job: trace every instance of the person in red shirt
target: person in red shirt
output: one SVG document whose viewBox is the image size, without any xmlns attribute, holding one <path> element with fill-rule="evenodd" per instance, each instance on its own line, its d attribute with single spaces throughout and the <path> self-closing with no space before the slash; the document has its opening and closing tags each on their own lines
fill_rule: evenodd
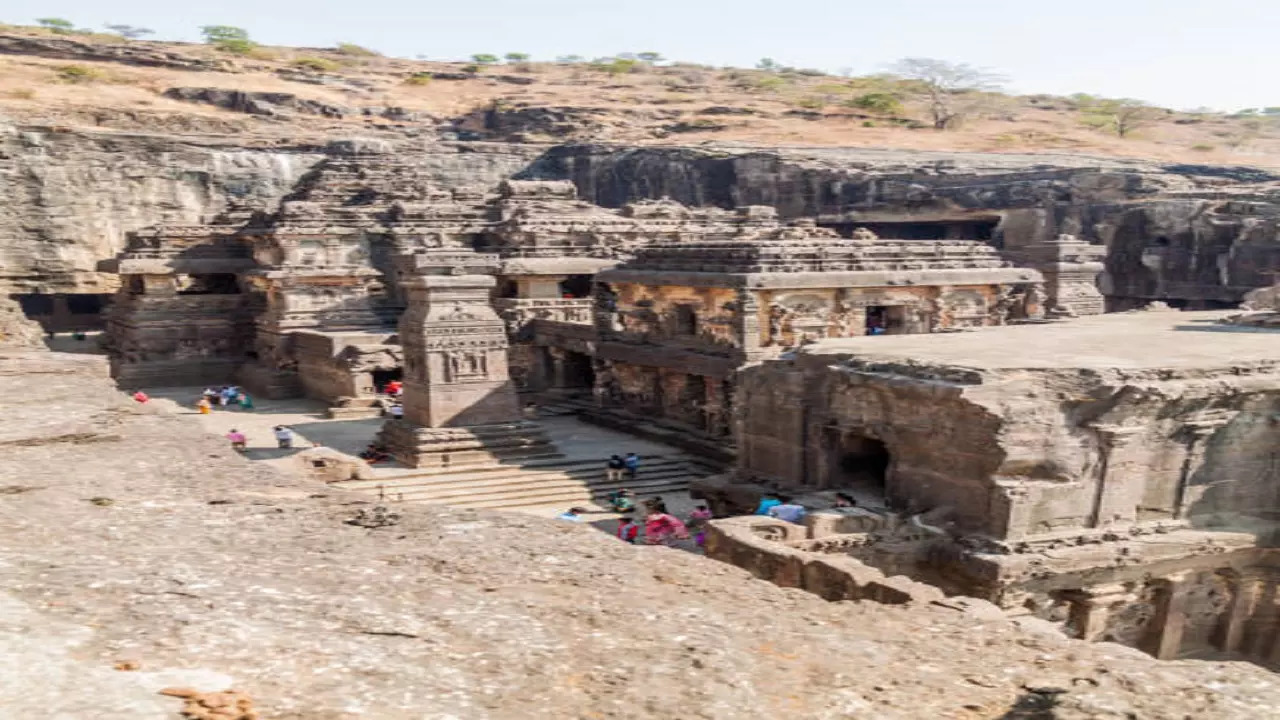
<svg viewBox="0 0 1280 720">
<path fill-rule="evenodd" d="M 133 399 L 139 403 L 145 403 L 149 401 L 149 397 L 146 393 L 141 390 L 137 390 L 133 395 Z"/>
<path fill-rule="evenodd" d="M 616 532 L 617 537 L 621 540 L 630 544 L 636 544 L 639 527 L 630 516 L 619 517 L 619 523 Z"/>
</svg>

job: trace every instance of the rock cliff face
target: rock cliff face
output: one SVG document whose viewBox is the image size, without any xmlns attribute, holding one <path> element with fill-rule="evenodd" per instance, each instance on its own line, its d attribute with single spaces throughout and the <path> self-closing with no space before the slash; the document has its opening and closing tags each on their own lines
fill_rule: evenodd
<svg viewBox="0 0 1280 720">
<path fill-rule="evenodd" d="M 281 198 L 292 190 L 303 174 L 325 156 L 325 148 L 263 138 L 229 138 L 83 132 L 54 127 L 0 126 L 0 195 L 7 200 L 0 208 L 0 291 L 12 293 L 39 292 L 99 293 L 114 290 L 115 277 L 97 272 L 98 262 L 114 257 L 123 247 L 126 232 L 152 225 L 197 223 L 230 209 L 274 209 Z M 420 155 L 420 164 L 442 185 L 492 184 L 522 169 L 541 149 L 476 143 L 464 147 L 442 146 L 406 148 Z"/>
<path fill-rule="evenodd" d="M 573 179 L 583 196 L 608 207 L 664 195 L 687 204 L 729 207 L 746 204 L 774 205 L 784 217 L 818 217 L 821 223 L 846 230 L 868 224 L 887 237 L 975 237 L 1008 246 L 1034 244 L 1066 232 L 1108 247 L 1108 271 L 1102 283 L 1114 309 L 1125 309 L 1158 299 L 1192 307 L 1233 307 L 1249 289 L 1269 285 L 1272 271 L 1280 270 L 1280 176 L 1252 169 L 1169 165 L 1082 156 L 946 153 L 853 149 L 764 150 L 738 147 L 692 148 L 625 148 L 595 145 L 566 145 L 551 150 L 525 172 L 530 177 Z"/>
<path fill-rule="evenodd" d="M 443 186 L 490 186 L 507 177 L 573 179 L 583 197 L 612 208 L 637 199 L 668 197 L 693 205 L 728 207 L 751 204 L 774 205 L 784 218 L 817 217 L 820 223 L 846 233 L 863 224 L 885 237 L 980 239 L 1009 247 L 1040 243 L 1066 233 L 1108 247 L 1107 272 L 1101 282 L 1112 309 L 1126 309 L 1157 299 L 1188 307 L 1233 307 L 1249 289 L 1269 285 L 1280 266 L 1280 178 L 1250 169 L 1177 166 L 1080 156 L 937 153 L 886 150 L 635 147 L 502 143 L 405 141 L 402 137 L 396 147 Z M 229 209 L 271 209 L 326 152 L 322 142 L 302 144 L 279 136 L 184 136 L 135 133 L 73 131 L 66 128 L 0 125 L 0 190 L 9 201 L 0 209 L 0 288 L 9 292 L 110 292 L 115 278 L 96 272 L 97 264 L 120 251 L 126 232 L 153 224 L 198 222 Z"/>
</svg>

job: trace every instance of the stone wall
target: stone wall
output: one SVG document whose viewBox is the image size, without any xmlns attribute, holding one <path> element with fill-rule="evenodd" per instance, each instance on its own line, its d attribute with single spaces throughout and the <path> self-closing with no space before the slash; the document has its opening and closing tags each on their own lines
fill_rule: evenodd
<svg viewBox="0 0 1280 720">
<path fill-rule="evenodd" d="M 790 547 L 786 544 L 805 539 L 808 534 L 805 527 L 759 516 L 745 516 L 712 521 L 708 527 L 706 556 L 744 568 L 757 577 L 782 586 L 804 589 L 828 600 L 867 600 L 888 604 L 924 603 L 942 599 L 945 595 L 937 588 L 899 576 L 891 577 L 848 556 L 826 554 Z"/>
</svg>

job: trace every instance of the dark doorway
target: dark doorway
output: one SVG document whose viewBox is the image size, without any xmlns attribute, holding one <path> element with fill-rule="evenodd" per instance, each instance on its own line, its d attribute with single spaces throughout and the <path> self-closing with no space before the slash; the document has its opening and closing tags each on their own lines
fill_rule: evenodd
<svg viewBox="0 0 1280 720">
<path fill-rule="evenodd" d="M 375 388 L 378 392 L 382 392 L 388 382 L 403 380 L 403 370 L 399 368 L 386 370 L 373 370 L 370 374 Z"/>
<path fill-rule="evenodd" d="M 885 444 L 881 441 L 855 431 L 842 431 L 838 428 L 829 427 L 827 444 L 829 451 L 826 488 L 839 489 L 852 493 L 859 501 L 872 505 L 884 506 L 885 502 L 888 475 L 892 457 Z"/>
<path fill-rule="evenodd" d="M 866 308 L 865 335 L 879 335 L 886 334 L 887 330 L 888 316 L 888 308 L 885 306 L 870 306 Z"/>
<path fill-rule="evenodd" d="M 595 375 L 592 358 L 584 353 L 566 351 L 564 353 L 562 378 L 564 387 L 588 389 L 594 387 Z"/>
<path fill-rule="evenodd" d="M 591 275 L 571 275 L 559 283 L 559 289 L 562 297 L 580 299 L 590 297 L 593 283 Z"/>
</svg>

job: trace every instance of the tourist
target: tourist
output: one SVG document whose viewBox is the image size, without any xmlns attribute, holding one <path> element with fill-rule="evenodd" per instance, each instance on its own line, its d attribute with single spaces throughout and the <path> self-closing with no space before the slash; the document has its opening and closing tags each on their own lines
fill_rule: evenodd
<svg viewBox="0 0 1280 720">
<path fill-rule="evenodd" d="M 404 409 L 402 405 L 397 403 L 390 406 L 388 410 L 389 415 L 394 419 L 402 419 L 404 416 Z"/>
<path fill-rule="evenodd" d="M 633 452 L 628 452 L 623 460 L 624 468 L 626 472 L 628 479 L 633 480 L 636 478 L 640 461 L 639 456 Z"/>
<path fill-rule="evenodd" d="M 244 452 L 247 448 L 247 437 L 242 433 L 236 429 L 233 429 L 225 436 L 230 442 L 233 449 L 239 452 Z"/>
<path fill-rule="evenodd" d="M 655 496 L 645 501 L 645 506 L 650 513 L 655 513 L 666 514 L 668 511 L 664 499 L 660 496 Z"/>
<path fill-rule="evenodd" d="M 848 508 L 857 506 L 857 502 L 855 498 L 847 493 L 840 492 L 835 495 L 834 508 Z"/>
<path fill-rule="evenodd" d="M 613 482 L 621 480 L 624 468 L 624 462 L 621 456 L 614 453 L 607 462 L 606 471 L 606 476 L 608 481 Z"/>
<path fill-rule="evenodd" d="M 582 522 L 581 515 L 586 512 L 584 509 L 578 507 L 574 507 L 559 515 L 557 519 L 573 522 Z"/>
<path fill-rule="evenodd" d="M 773 493 L 765 493 L 753 514 L 758 515 L 768 515 L 771 508 L 781 504 L 779 496 Z"/>
<path fill-rule="evenodd" d="M 280 425 L 276 425 L 273 429 L 274 436 L 280 449 L 291 449 L 294 435 L 290 428 Z"/>
<path fill-rule="evenodd" d="M 700 548 L 704 546 L 705 542 L 706 532 L 708 522 L 712 519 L 713 515 L 706 505 L 698 505 L 695 510 L 691 513 L 688 525 L 689 530 L 694 533 L 695 544 Z"/>
<path fill-rule="evenodd" d="M 205 388 L 202 393 L 202 397 L 209 402 L 211 407 L 219 402 L 218 401 L 219 392 L 211 388 Z"/>
<path fill-rule="evenodd" d="M 210 413 L 212 405 L 208 396 L 202 396 L 196 405 L 199 413 L 206 415 Z"/>
<path fill-rule="evenodd" d="M 393 380 L 388 382 L 384 388 L 385 393 L 394 397 L 401 395 L 403 387 L 401 380 Z"/>
<path fill-rule="evenodd" d="M 220 407 L 225 407 L 231 403 L 235 398 L 237 394 L 236 390 L 229 386 L 223 386 L 218 393 L 219 403 Z"/>
<path fill-rule="evenodd" d="M 638 538 L 639 526 L 631 516 L 623 516 L 618 519 L 618 525 L 616 531 L 616 536 L 621 540 L 630 544 L 635 544 Z"/>
<path fill-rule="evenodd" d="M 390 456 L 385 446 L 378 444 L 371 443 L 359 455 L 360 458 L 371 464 L 382 462 L 388 460 Z M 312 445 L 316 448 L 320 445 Z"/>
<path fill-rule="evenodd" d="M 621 513 L 629 512 L 634 509 L 635 505 L 632 491 L 623 488 L 611 493 L 607 497 L 607 501 L 614 512 Z"/>
<path fill-rule="evenodd" d="M 236 400 L 239 406 L 243 410 L 254 410 L 254 405 L 252 399 L 246 392 L 240 391 L 237 396 Z"/>
<path fill-rule="evenodd" d="M 788 522 L 796 524 L 801 524 L 807 512 L 805 507 L 797 503 L 793 503 L 791 498 L 786 496 L 779 496 L 780 503 L 768 509 L 767 514 L 771 517 Z"/>
<path fill-rule="evenodd" d="M 149 396 L 141 390 L 137 390 L 132 396 L 135 401 L 141 404 L 145 404 L 149 400 Z"/>
<path fill-rule="evenodd" d="M 661 544 L 672 545 L 676 539 L 688 539 L 689 535 L 688 529 L 683 522 L 668 513 L 651 511 L 645 519 L 645 542 L 652 545 Z"/>
</svg>

